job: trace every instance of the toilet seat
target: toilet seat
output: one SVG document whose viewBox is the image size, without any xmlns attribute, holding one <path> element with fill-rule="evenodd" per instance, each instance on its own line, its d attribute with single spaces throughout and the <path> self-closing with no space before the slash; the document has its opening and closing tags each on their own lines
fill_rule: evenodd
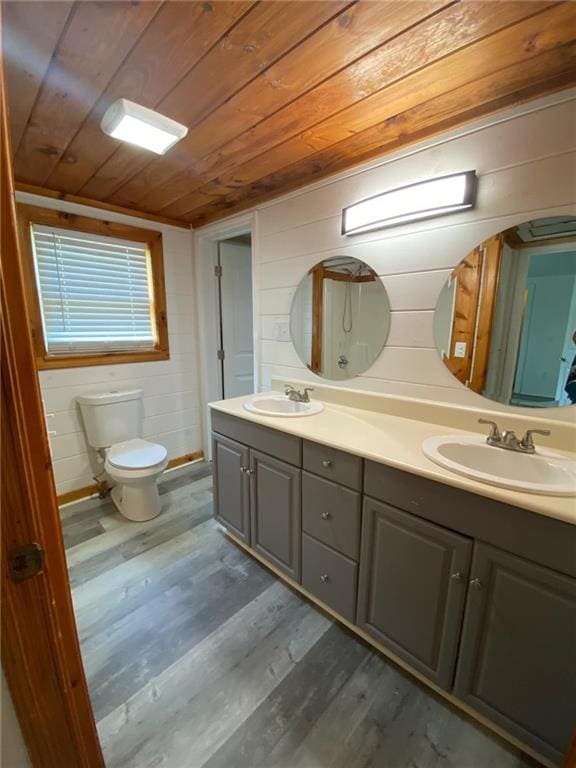
<svg viewBox="0 0 576 768">
<path fill-rule="evenodd" d="M 167 451 L 164 446 L 137 438 L 123 442 L 111 446 L 107 454 L 107 461 L 111 467 L 123 470 L 137 470 L 150 469 L 163 463 L 167 456 Z"/>
</svg>

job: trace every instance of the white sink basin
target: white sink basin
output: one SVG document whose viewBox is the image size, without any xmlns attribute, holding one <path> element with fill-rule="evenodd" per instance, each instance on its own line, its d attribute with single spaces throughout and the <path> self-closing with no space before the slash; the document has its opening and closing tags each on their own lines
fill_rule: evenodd
<svg viewBox="0 0 576 768">
<path fill-rule="evenodd" d="M 278 394 L 266 394 L 255 396 L 244 404 L 244 408 L 249 411 L 261 415 L 265 415 L 277 417 L 300 417 L 313 415 L 322 412 L 324 407 L 320 401 L 312 401 L 305 403 L 292 401 L 284 395 Z"/>
<path fill-rule="evenodd" d="M 536 454 L 523 454 L 488 445 L 484 437 L 473 437 L 442 436 L 427 438 L 422 445 L 423 452 L 430 460 L 443 467 L 454 472 L 484 483 L 534 494 L 561 496 L 576 496 L 576 461 L 558 453 L 537 448 Z"/>
</svg>

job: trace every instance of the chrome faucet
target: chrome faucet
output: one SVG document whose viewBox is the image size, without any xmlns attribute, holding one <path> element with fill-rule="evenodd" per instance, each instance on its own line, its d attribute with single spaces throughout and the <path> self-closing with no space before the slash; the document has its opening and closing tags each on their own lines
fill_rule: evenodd
<svg viewBox="0 0 576 768">
<path fill-rule="evenodd" d="M 307 403 L 310 402 L 309 392 L 314 390 L 314 388 L 305 388 L 302 393 L 291 385 L 287 384 L 285 386 L 285 393 L 287 397 L 291 400 L 295 402 Z"/>
<path fill-rule="evenodd" d="M 524 436 L 519 440 L 516 434 L 513 430 L 507 430 L 501 433 L 496 422 L 480 418 L 478 423 L 491 425 L 490 433 L 485 440 L 490 445 L 517 452 L 528 454 L 534 454 L 536 450 L 533 439 L 533 434 L 537 434 L 546 436 L 550 435 L 550 430 L 535 429 L 527 430 Z"/>
</svg>

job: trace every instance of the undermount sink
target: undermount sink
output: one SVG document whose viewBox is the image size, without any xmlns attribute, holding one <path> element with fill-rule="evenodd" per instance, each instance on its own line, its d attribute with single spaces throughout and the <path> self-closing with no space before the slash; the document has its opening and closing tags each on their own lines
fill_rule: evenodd
<svg viewBox="0 0 576 768">
<path fill-rule="evenodd" d="M 319 413 L 323 410 L 323 405 L 320 401 L 299 402 L 291 400 L 284 395 L 278 394 L 266 394 L 253 397 L 243 405 L 247 411 L 261 415 L 265 415 L 277 417 L 301 417 L 313 415 Z"/>
<path fill-rule="evenodd" d="M 474 437 L 441 436 L 426 439 L 422 445 L 423 452 L 431 460 L 442 467 L 480 482 L 524 492 L 544 495 L 563 496 L 576 496 L 576 461 L 558 453 L 538 448 L 536 454 L 526 454 L 488 445 L 483 437 Z"/>
</svg>

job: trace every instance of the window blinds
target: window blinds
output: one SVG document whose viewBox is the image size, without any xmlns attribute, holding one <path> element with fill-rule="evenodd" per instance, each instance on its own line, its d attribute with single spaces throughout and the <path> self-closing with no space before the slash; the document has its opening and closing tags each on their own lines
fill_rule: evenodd
<svg viewBox="0 0 576 768">
<path fill-rule="evenodd" d="M 34 224 L 32 228 L 32 238 L 46 347 L 49 354 L 83 354 L 112 351 L 153 349 L 155 344 L 153 316 L 153 298 L 147 246 L 143 243 Z"/>
</svg>

